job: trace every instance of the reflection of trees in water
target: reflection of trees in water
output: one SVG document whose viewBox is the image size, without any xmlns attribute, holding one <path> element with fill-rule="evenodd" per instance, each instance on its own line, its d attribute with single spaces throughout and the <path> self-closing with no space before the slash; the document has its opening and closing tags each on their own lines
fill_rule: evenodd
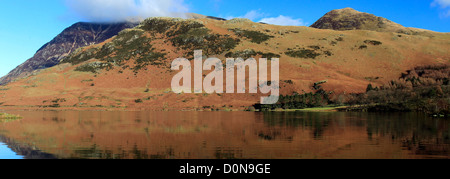
<svg viewBox="0 0 450 179">
<path fill-rule="evenodd" d="M 292 128 L 305 128 L 311 130 L 315 140 L 319 140 L 322 139 L 324 132 L 329 125 L 331 121 L 340 119 L 344 117 L 343 113 L 316 113 L 294 112 L 271 112 L 264 114 L 264 122 L 272 129 L 268 134 L 268 132 L 264 133 L 259 133 L 258 136 L 264 139 L 268 140 L 272 140 L 277 138 L 281 134 L 283 129 L 277 130 L 273 130 L 277 126 Z"/>
<path fill-rule="evenodd" d="M 155 154 L 149 154 L 147 149 L 141 149 L 135 144 L 131 149 L 127 149 L 119 148 L 115 150 L 99 149 L 101 148 L 94 143 L 91 147 L 87 148 L 82 148 L 75 150 L 70 158 L 93 159 L 170 159 L 175 158 L 175 153 L 173 148 L 169 147 L 163 152 L 158 152 Z"/>
<path fill-rule="evenodd" d="M 0 135 L 0 142 L 4 143 L 14 152 L 18 155 L 22 156 L 26 159 L 56 159 L 56 156 L 41 151 L 37 149 L 37 147 L 32 146 L 25 144 L 18 143 L 16 142 L 12 139 Z"/>
<path fill-rule="evenodd" d="M 313 136 L 316 141 L 322 139 L 324 132 L 332 126 L 341 125 L 347 127 L 357 127 L 366 128 L 369 141 L 376 137 L 386 137 L 390 139 L 395 143 L 400 143 L 406 149 L 413 151 L 418 155 L 437 155 L 450 156 L 450 122 L 445 119 L 434 119 L 418 113 L 315 113 L 293 112 L 272 112 L 268 113 L 264 113 L 264 122 L 269 128 L 256 134 L 262 139 L 267 140 L 280 140 L 280 137 L 286 132 L 286 127 L 295 130 L 300 128 L 311 130 Z"/>
<path fill-rule="evenodd" d="M 216 147 L 215 154 L 216 159 L 242 159 L 244 155 L 243 154 L 243 149 L 239 147 Z"/>
<path fill-rule="evenodd" d="M 367 114 L 367 130 L 369 139 L 374 135 L 389 137 L 395 142 L 401 142 L 403 147 L 414 152 L 419 155 L 450 155 L 450 130 L 449 121 L 444 119 L 436 119 L 415 113 L 402 113 L 392 114 L 387 115 L 373 114 Z"/>
</svg>

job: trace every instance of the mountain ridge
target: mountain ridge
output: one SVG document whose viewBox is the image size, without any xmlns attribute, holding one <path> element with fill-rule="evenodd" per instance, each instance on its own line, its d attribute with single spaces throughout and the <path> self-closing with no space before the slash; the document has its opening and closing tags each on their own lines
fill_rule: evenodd
<svg viewBox="0 0 450 179">
<path fill-rule="evenodd" d="M 281 26 L 257 23 L 246 19 L 234 19 L 226 21 L 222 19 L 196 15 L 197 18 L 187 19 L 162 17 L 156 18 L 148 18 L 133 28 L 126 28 L 114 36 L 102 42 L 78 48 L 66 56 L 55 66 L 41 70 L 33 75 L 12 82 L 0 88 L 0 107 L 18 107 L 31 106 L 42 109 L 49 108 L 69 109 L 73 110 L 97 108 L 104 110 L 190 110 L 243 109 L 260 101 L 261 94 L 175 94 L 171 92 L 171 79 L 177 72 L 170 70 L 171 60 L 182 57 L 192 59 L 194 50 L 203 50 L 204 57 L 216 57 L 220 59 L 233 58 L 280 58 L 280 91 L 282 95 L 300 94 L 313 92 L 319 88 L 331 92 L 333 97 L 337 97 L 341 94 L 361 93 L 366 91 L 368 85 L 381 86 L 399 78 L 405 72 L 418 66 L 450 63 L 450 54 L 446 49 L 450 49 L 450 34 L 433 32 L 409 34 L 388 31 L 319 29 L 301 26 Z"/>
<path fill-rule="evenodd" d="M 125 29 L 135 27 L 145 19 L 135 18 L 134 19 L 130 19 L 126 22 L 113 22 L 109 23 L 105 22 L 77 22 L 65 29 L 53 39 L 45 44 L 36 51 L 35 55 L 10 71 L 7 75 L 0 77 L 0 85 L 4 85 L 12 81 L 29 76 L 36 70 L 40 70 L 57 65 L 63 58 L 78 48 L 94 44 L 100 43 L 116 35 L 121 31 Z M 189 19 L 201 19 L 205 18 L 219 20 L 226 20 L 221 18 L 193 13 L 187 13 L 186 16 Z M 80 43 L 76 43 L 76 34 L 86 30 L 91 32 L 92 35 L 82 38 Z M 59 46 L 70 45 L 66 42 L 74 42 L 74 47 L 69 48 L 48 47 L 51 46 Z M 96 29 L 92 26 L 98 27 Z M 50 52 L 52 51 L 58 51 L 56 52 Z M 91 38 L 91 40 L 87 39 Z"/>
<path fill-rule="evenodd" d="M 112 37 L 125 28 L 130 28 L 135 26 L 138 24 L 129 22 L 117 23 L 100 23 L 78 22 L 63 30 L 63 31 L 50 41 L 37 50 L 35 55 L 11 71 L 0 79 L 0 84 L 6 84 L 16 79 L 26 77 L 33 73 L 33 71 L 43 69 L 57 65 L 63 58 L 78 48 L 102 42 Z"/>
<path fill-rule="evenodd" d="M 341 31 L 350 30 L 368 30 L 382 32 L 393 32 L 406 34 L 411 35 L 424 34 L 428 32 L 433 32 L 428 30 L 416 28 L 406 27 L 383 17 L 376 16 L 372 14 L 358 11 L 352 8 L 348 7 L 346 8 L 333 10 L 327 13 L 309 27 L 320 29 L 329 29 Z"/>
<path fill-rule="evenodd" d="M 450 34 L 432 33 L 434 36 L 410 35 L 398 33 L 361 30 L 357 31 L 340 31 L 297 26 L 280 26 L 258 23 L 241 19 L 225 21 L 208 18 L 192 19 L 168 18 L 148 18 L 136 27 L 121 31 L 118 35 L 98 44 L 78 48 L 56 66 L 42 70 L 37 74 L 11 83 L 1 88 L 0 104 L 4 106 L 34 106 L 40 108 L 55 108 L 74 109 L 97 108 L 111 110 L 178 110 L 243 109 L 260 101 L 261 94 L 175 94 L 171 92 L 171 79 L 177 72 L 170 70 L 171 60 L 182 57 L 192 60 L 193 50 L 203 50 L 204 56 L 222 59 L 239 57 L 248 58 L 280 58 L 280 91 L 282 95 L 309 93 L 320 87 L 327 91 L 332 91 L 334 95 L 365 92 L 368 85 L 380 86 L 400 77 L 402 73 L 417 66 L 446 63 L 450 62 L 450 53 L 444 49 L 449 49 Z"/>
</svg>

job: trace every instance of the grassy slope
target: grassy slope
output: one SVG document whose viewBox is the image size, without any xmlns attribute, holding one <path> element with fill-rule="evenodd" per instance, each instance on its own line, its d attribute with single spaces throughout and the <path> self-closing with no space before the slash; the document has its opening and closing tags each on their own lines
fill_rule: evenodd
<svg viewBox="0 0 450 179">
<path fill-rule="evenodd" d="M 325 90 L 345 93 L 364 92 L 368 84 L 381 85 L 393 79 L 398 79 L 401 73 L 416 66 L 439 63 L 449 63 L 450 59 L 450 38 L 449 34 L 429 32 L 426 36 L 418 35 L 408 35 L 389 32 L 359 31 L 343 31 L 323 30 L 306 27 L 287 27 L 261 24 L 245 21 L 217 21 L 209 19 L 195 20 L 202 23 L 213 33 L 242 40 L 236 47 L 233 52 L 249 49 L 266 53 L 272 53 L 281 55 L 280 67 L 281 93 L 286 94 L 309 92 L 313 83 L 323 80 L 329 80 L 323 86 Z M 223 94 L 200 95 L 190 94 L 178 95 L 170 92 L 170 85 L 172 77 L 177 72 L 172 72 L 163 66 L 149 65 L 135 73 L 132 69 L 122 69 L 124 65 L 132 66 L 139 56 L 135 55 L 121 66 L 117 66 L 109 70 L 103 69 L 97 74 L 89 72 L 82 72 L 74 70 L 79 66 L 98 61 L 94 59 L 74 65 L 66 63 L 41 71 L 38 75 L 22 79 L 3 87 L 0 93 L 0 102 L 4 106 L 28 106 L 61 107 L 81 110 L 94 107 L 106 107 L 113 110 L 126 109 L 168 110 L 191 109 L 230 108 L 237 109 L 249 106 L 259 101 L 259 95 L 237 95 Z M 185 56 L 191 51 L 178 48 L 173 45 L 164 34 L 152 33 L 146 30 L 142 36 L 152 39 L 151 45 L 155 52 L 166 53 L 164 62 L 167 67 L 173 59 Z M 228 29 L 238 28 L 264 33 L 274 37 L 259 44 L 238 35 Z M 291 50 L 313 49 L 312 45 L 321 48 L 314 51 L 322 55 L 313 58 L 295 58 L 285 54 Z M 90 49 L 101 48 L 109 42 L 121 37 L 120 35 L 104 43 L 82 49 L 78 53 L 87 53 Z M 366 39 L 382 42 L 380 46 L 365 43 Z M 226 52 L 214 55 L 224 60 Z M 332 55 L 324 55 L 329 51 Z M 364 45 L 368 48 L 359 48 Z"/>
</svg>

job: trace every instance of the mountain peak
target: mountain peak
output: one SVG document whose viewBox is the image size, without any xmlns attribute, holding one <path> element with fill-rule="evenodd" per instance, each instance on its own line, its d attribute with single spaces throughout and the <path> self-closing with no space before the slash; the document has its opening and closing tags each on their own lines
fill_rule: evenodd
<svg viewBox="0 0 450 179">
<path fill-rule="evenodd" d="M 350 7 L 346 7 L 346 8 L 334 10 L 335 11 L 343 11 L 353 13 L 362 13 Z"/>
<path fill-rule="evenodd" d="M 322 29 L 345 30 L 362 30 L 385 31 L 397 31 L 404 28 L 402 25 L 395 23 L 385 18 L 376 16 L 368 13 L 360 12 L 352 8 L 348 7 L 343 9 L 333 10 L 326 14 L 310 27 Z"/>
<path fill-rule="evenodd" d="M 276 58 L 283 59 L 279 69 L 286 73 L 280 73 L 280 95 L 290 95 L 298 92 L 311 93 L 317 85 L 311 85 L 328 81 L 321 87 L 338 95 L 344 93 L 366 93 L 368 83 L 382 85 L 398 78 L 404 72 L 417 66 L 438 64 L 447 62 L 450 53 L 444 49 L 450 49 L 449 34 L 433 33 L 435 38 L 381 32 L 317 30 L 310 28 L 291 26 L 277 26 L 253 23 L 246 19 L 235 19 L 224 22 L 221 18 L 191 14 L 199 19 L 189 19 L 162 17 L 148 18 L 135 27 L 122 30 L 124 26 L 88 24 L 67 29 L 37 53 L 35 57 L 9 75 L 5 80 L 18 79 L 2 88 L 0 100 L 3 106 L 34 106 L 39 109 L 49 108 L 74 109 L 134 110 L 212 110 L 220 107 L 241 110 L 260 101 L 260 94 L 250 95 L 235 94 L 208 95 L 185 94 L 181 96 L 171 92 L 171 83 L 178 70 L 171 70 L 172 60 L 181 58 L 194 59 L 196 50 L 202 50 L 202 59 L 211 57 L 222 59 Z M 347 8 L 330 12 L 327 20 L 345 23 L 345 18 L 365 28 L 369 22 L 388 22 L 381 18 Z M 51 68 L 34 73 L 33 69 L 42 69 L 47 67 Z M 244 80 L 251 80 L 247 75 Z"/>
<path fill-rule="evenodd" d="M 72 52 L 79 48 L 95 44 L 100 43 L 116 35 L 121 31 L 125 29 L 134 27 L 139 24 L 133 22 L 111 23 L 78 22 L 67 28 L 52 40 L 41 47 L 32 58 L 29 59 L 14 69 L 5 76 L 0 79 L 0 84 L 6 84 L 17 79 L 29 76 L 36 70 L 45 69 L 59 64 L 62 59 Z"/>
</svg>

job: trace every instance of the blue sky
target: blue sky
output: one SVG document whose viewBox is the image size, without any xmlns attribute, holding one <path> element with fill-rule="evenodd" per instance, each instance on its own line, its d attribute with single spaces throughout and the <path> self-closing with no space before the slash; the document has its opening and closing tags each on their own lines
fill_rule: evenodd
<svg viewBox="0 0 450 179">
<path fill-rule="evenodd" d="M 37 50 L 67 27 L 79 21 L 89 21 L 108 18 L 118 18 L 119 15 L 142 14 L 149 16 L 167 15 L 164 11 L 173 10 L 184 12 L 190 12 L 226 18 L 241 17 L 246 17 L 256 21 L 264 21 L 274 23 L 287 22 L 292 25 L 305 25 L 309 26 L 330 10 L 351 7 L 359 11 L 370 13 L 387 18 L 408 27 L 414 27 L 443 32 L 450 32 L 450 0 L 338 0 L 229 0 L 97 0 L 0 0 L 0 76 L 6 75 L 11 70 L 33 56 Z M 127 4 L 128 1 L 133 2 L 133 5 Z"/>
</svg>

